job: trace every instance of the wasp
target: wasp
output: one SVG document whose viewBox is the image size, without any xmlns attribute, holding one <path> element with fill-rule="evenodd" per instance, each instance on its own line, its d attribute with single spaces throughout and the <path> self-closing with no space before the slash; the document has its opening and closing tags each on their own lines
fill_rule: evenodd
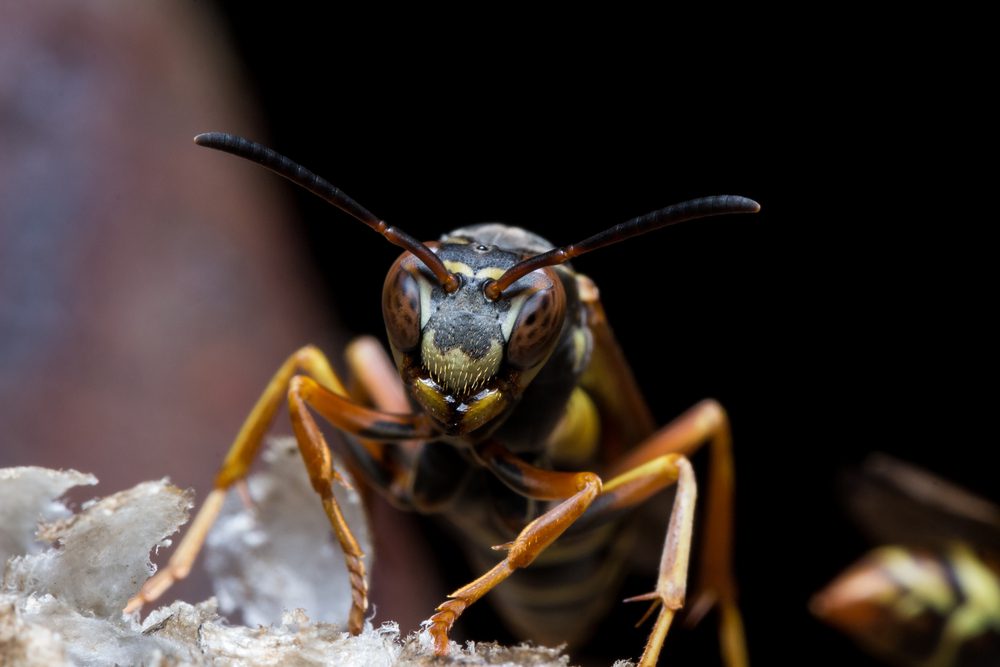
<svg viewBox="0 0 1000 667">
<path fill-rule="evenodd" d="M 726 413 L 716 401 L 704 401 L 659 431 L 616 341 L 592 280 L 572 269 L 568 261 L 599 248 L 695 217 L 758 212 L 759 204 L 741 196 L 713 196 L 681 203 L 629 220 L 577 243 L 559 248 L 527 230 L 499 224 L 478 224 L 457 229 L 425 244 L 383 221 L 327 181 L 264 146 L 221 132 L 196 136 L 195 143 L 255 161 L 328 201 L 404 250 L 388 271 L 381 298 L 390 354 L 372 337 L 361 338 L 346 348 L 347 367 L 358 390 L 351 393 L 321 351 L 309 345 L 293 353 L 276 372 L 243 425 L 220 468 L 211 491 L 167 565 L 147 581 L 125 611 L 136 610 L 188 574 L 229 488 L 245 478 L 278 406 L 286 399 L 303 462 L 345 556 L 352 590 L 349 630 L 359 633 L 367 607 L 367 580 L 360 549 L 331 492 L 338 479 L 329 447 L 313 416 L 314 411 L 346 435 L 347 461 L 397 508 L 442 515 L 463 537 L 473 560 L 485 573 L 449 595 L 426 623 L 439 655 L 448 653 L 450 628 L 468 607 L 496 587 L 501 614 L 516 632 L 538 641 L 562 643 L 581 639 L 609 607 L 628 555 L 622 547 L 636 530 L 633 510 L 663 489 L 676 487 L 654 591 L 630 599 L 651 602 L 647 617 L 659 609 L 640 664 L 655 665 L 674 615 L 684 605 L 697 490 L 688 455 L 707 443 L 711 454 L 705 545 L 695 615 L 719 604 L 721 649 L 729 667 L 747 665 L 741 617 L 737 606 L 731 554 L 733 474 L 730 428 Z M 528 569 L 500 587 L 516 570 Z"/>
<path fill-rule="evenodd" d="M 820 618 L 841 629 L 874 654 L 896 664 L 911 667 L 985 667 L 1000 664 L 1000 507 L 921 469 L 881 454 L 870 457 L 860 472 L 848 477 L 849 507 L 869 537 L 879 546 L 835 579 L 811 601 L 811 609 Z"/>
</svg>

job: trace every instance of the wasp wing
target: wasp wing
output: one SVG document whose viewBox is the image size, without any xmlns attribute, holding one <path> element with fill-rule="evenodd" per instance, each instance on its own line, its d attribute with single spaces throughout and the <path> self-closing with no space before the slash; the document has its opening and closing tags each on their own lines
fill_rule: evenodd
<svg viewBox="0 0 1000 667">
<path fill-rule="evenodd" d="M 860 471 L 848 476 L 845 483 L 850 511 L 870 539 L 878 544 L 902 544 L 915 547 L 940 548 L 957 541 L 969 542 L 1000 553 L 1000 507 L 920 468 L 880 453 L 869 456 Z"/>
</svg>

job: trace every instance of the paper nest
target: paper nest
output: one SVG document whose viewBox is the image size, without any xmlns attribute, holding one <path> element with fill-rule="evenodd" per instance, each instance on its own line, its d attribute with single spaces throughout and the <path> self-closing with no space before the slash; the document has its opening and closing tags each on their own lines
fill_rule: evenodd
<svg viewBox="0 0 1000 667">
<path fill-rule="evenodd" d="M 76 514 L 58 499 L 72 487 L 97 484 L 93 475 L 31 467 L 0 469 L 0 564 L 4 572 L 0 592 L 0 666 L 209 665 L 365 665 L 498 665 L 567 666 L 570 660 L 560 650 L 532 646 L 504 647 L 490 643 L 453 644 L 448 659 L 435 658 L 427 631 L 401 638 L 397 624 L 386 621 L 376 628 L 368 621 L 362 634 L 353 637 L 343 630 L 350 599 L 346 571 L 322 510 L 311 491 L 293 441 L 275 441 L 266 454 L 267 468 L 248 482 L 257 510 L 246 510 L 233 493 L 207 542 L 204 560 L 219 596 L 194 605 L 181 601 L 153 610 L 144 621 L 120 611 L 156 568 L 150 561 L 150 551 L 170 544 L 169 539 L 188 518 L 194 495 L 162 480 L 142 483 L 131 489 L 85 503 Z M 356 492 L 338 488 L 338 498 L 366 554 L 371 552 L 368 530 Z M 218 614 L 239 613 L 251 627 L 232 624 Z"/>
</svg>

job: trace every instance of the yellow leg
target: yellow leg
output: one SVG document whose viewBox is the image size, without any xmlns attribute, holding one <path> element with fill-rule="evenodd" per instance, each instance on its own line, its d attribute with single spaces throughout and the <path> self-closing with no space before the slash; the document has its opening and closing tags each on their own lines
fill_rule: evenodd
<svg viewBox="0 0 1000 667">
<path fill-rule="evenodd" d="M 307 372 L 335 391 L 344 393 L 344 387 L 321 351 L 313 346 L 306 346 L 293 353 L 276 372 L 244 422 L 217 473 L 213 491 L 209 494 L 167 564 L 145 583 L 137 595 L 131 599 L 125 609 L 126 613 L 140 609 L 143 605 L 159 598 L 171 585 L 187 576 L 205 540 L 221 509 L 227 490 L 236 483 L 244 479 L 257 455 L 265 433 L 273 420 L 275 414 L 286 394 L 290 380 L 296 372 Z"/>
<path fill-rule="evenodd" d="M 696 598 L 690 609 L 689 620 L 696 621 L 718 601 L 720 614 L 719 639 L 725 662 L 729 667 L 745 667 L 748 662 L 742 619 L 736 603 L 736 588 L 732 560 L 733 507 L 734 478 L 731 435 L 728 418 L 723 408 L 715 401 L 706 399 L 659 431 L 614 466 L 613 473 L 633 469 L 666 454 L 690 455 L 708 442 L 710 449 L 710 462 L 705 537 L 701 552 L 701 566 Z M 650 490 L 639 495 L 622 494 L 619 499 L 601 498 L 601 511 L 636 504 L 654 491 Z M 605 488 L 606 495 L 613 490 L 610 482 Z"/>
<path fill-rule="evenodd" d="M 639 503 L 658 491 L 676 483 L 677 489 L 663 549 L 656 588 L 653 592 L 632 598 L 626 601 L 648 600 L 654 602 L 647 615 L 661 605 L 661 609 L 640 661 L 640 667 L 651 667 L 656 664 L 664 641 L 676 612 L 684 606 L 697 491 L 695 477 L 689 461 L 681 454 L 666 454 L 643 464 L 609 481 L 605 486 L 604 495 L 612 505 L 625 506 Z"/>
</svg>

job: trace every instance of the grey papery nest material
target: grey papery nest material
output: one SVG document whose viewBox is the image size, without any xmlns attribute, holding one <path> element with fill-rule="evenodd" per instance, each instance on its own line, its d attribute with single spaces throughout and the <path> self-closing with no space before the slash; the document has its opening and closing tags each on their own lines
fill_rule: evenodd
<svg viewBox="0 0 1000 667">
<path fill-rule="evenodd" d="M 0 563 L 4 563 L 0 607 L 0 666 L 115 665 L 365 665 L 569 665 L 569 659 L 560 650 L 531 646 L 505 647 L 490 643 L 453 644 L 448 660 L 435 659 L 427 632 L 401 637 L 396 623 L 366 624 L 362 635 L 351 636 L 343 630 L 350 598 L 345 567 L 296 453 L 294 442 L 278 441 L 268 449 L 266 470 L 250 479 L 250 491 L 258 506 L 254 512 L 243 508 L 238 499 L 230 498 L 206 548 L 205 561 L 219 596 L 194 605 L 181 601 L 153 610 L 144 621 L 120 611 L 156 567 L 150 563 L 150 551 L 169 544 L 169 539 L 188 518 L 194 495 L 162 480 L 139 484 L 131 489 L 85 503 L 76 514 L 58 499 L 70 488 L 98 483 L 92 475 L 30 467 L 0 469 Z M 371 551 L 368 529 L 357 493 L 340 488 L 337 495 L 366 553 Z M 254 627 L 234 625 L 219 615 L 219 611 L 238 613 Z"/>
</svg>

